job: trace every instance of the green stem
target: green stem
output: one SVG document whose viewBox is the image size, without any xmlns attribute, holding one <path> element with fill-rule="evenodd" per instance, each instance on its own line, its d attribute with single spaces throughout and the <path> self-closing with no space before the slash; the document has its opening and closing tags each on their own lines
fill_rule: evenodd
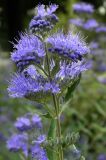
<svg viewBox="0 0 106 160">
<path fill-rule="evenodd" d="M 60 141 L 61 139 L 61 127 L 60 120 L 59 111 L 59 107 L 57 102 L 56 95 L 52 94 L 53 98 L 54 105 L 56 113 L 57 129 L 57 134 Z M 59 149 L 59 158 L 60 160 L 64 160 L 63 155 L 63 149 L 60 143 L 59 146 L 60 144 Z"/>
<path fill-rule="evenodd" d="M 52 94 L 54 105 L 56 114 L 56 118 L 57 126 L 56 125 L 58 139 L 61 140 L 61 130 L 60 119 L 59 110 L 59 106 L 56 95 L 54 94 Z M 49 80 L 52 81 L 52 79 L 49 65 L 49 58 L 47 53 L 48 53 L 46 44 L 45 43 L 46 57 L 47 66 L 48 68 Z M 59 160 L 64 160 L 63 155 L 63 149 L 61 144 L 59 144 L 59 149 L 58 147 L 59 155 Z"/>
<path fill-rule="evenodd" d="M 48 139 L 54 139 L 56 136 L 56 123 L 54 119 L 51 119 L 50 125 L 48 133 Z M 55 160 L 57 155 L 58 154 L 54 151 L 53 150 L 52 148 L 48 148 L 47 151 L 47 153 L 49 160 Z"/>
</svg>

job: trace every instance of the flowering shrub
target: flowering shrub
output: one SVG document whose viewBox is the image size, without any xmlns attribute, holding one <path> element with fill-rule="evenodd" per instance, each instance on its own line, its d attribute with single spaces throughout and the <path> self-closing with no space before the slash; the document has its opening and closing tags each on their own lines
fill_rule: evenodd
<svg viewBox="0 0 106 160">
<path fill-rule="evenodd" d="M 33 133 L 33 128 L 42 128 L 42 125 L 40 121 L 40 118 L 37 114 L 33 117 L 22 117 L 17 119 L 15 126 L 21 133 L 13 135 L 7 142 L 7 148 L 12 151 L 17 151 L 22 150 L 22 151 L 26 157 L 30 158 L 29 153 L 31 152 L 33 157 L 38 160 L 52 160 L 56 159 L 58 160 L 62 160 L 66 157 L 63 152 L 63 149 L 67 148 L 67 141 L 64 136 L 62 136 L 61 128 L 60 117 L 62 113 L 66 107 L 66 105 L 70 100 L 67 95 L 67 90 L 70 89 L 72 94 L 80 80 L 82 72 L 83 72 L 90 68 L 89 64 L 86 60 L 86 56 L 90 51 L 82 36 L 78 32 L 77 34 L 72 31 L 70 31 L 66 34 L 61 31 L 60 30 L 53 34 L 51 30 L 55 27 L 55 25 L 58 21 L 58 17 L 54 13 L 58 7 L 57 5 L 43 6 L 45 5 L 39 5 L 36 9 L 37 13 L 30 22 L 28 31 L 20 34 L 20 39 L 13 43 L 14 50 L 11 54 L 11 60 L 16 63 L 17 69 L 17 73 L 14 74 L 8 88 L 9 95 L 14 98 L 26 98 L 37 102 L 42 104 L 47 113 L 48 114 L 44 115 L 49 117 L 51 122 L 50 127 L 47 138 L 55 141 L 55 137 L 57 137 L 57 147 L 54 142 L 51 146 L 51 150 L 48 149 L 46 144 L 41 144 L 45 141 L 45 137 L 41 135 L 37 137 L 37 141 L 34 138 L 35 144 L 31 146 L 31 142 L 33 141 L 27 133 Z M 69 139 L 68 147 L 72 146 L 73 153 L 78 153 L 77 159 L 85 159 L 76 148 L 73 144 L 71 140 Z"/>
</svg>

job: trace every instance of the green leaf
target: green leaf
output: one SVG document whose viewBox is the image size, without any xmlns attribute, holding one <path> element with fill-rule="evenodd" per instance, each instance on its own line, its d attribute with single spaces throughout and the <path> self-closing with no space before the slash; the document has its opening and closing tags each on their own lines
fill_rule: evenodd
<svg viewBox="0 0 106 160">
<path fill-rule="evenodd" d="M 51 122 L 48 134 L 48 138 L 55 138 L 56 134 L 56 120 L 54 119 L 52 119 Z"/>
<path fill-rule="evenodd" d="M 81 77 L 81 73 L 78 78 L 76 78 L 78 79 L 74 81 L 70 87 L 68 87 L 68 90 L 65 97 L 65 101 L 68 101 L 72 96 L 74 91 L 78 85 L 80 81 Z"/>
</svg>

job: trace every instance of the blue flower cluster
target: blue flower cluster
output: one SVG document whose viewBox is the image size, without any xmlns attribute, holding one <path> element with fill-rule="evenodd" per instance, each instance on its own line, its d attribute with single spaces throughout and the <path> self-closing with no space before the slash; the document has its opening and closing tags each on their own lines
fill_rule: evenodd
<svg viewBox="0 0 106 160">
<path fill-rule="evenodd" d="M 45 92 L 46 94 L 50 92 L 54 93 L 58 93 L 60 91 L 59 86 L 59 85 L 54 82 L 56 81 L 53 81 L 49 82 L 48 78 L 44 77 L 37 72 L 36 68 L 32 65 L 30 65 L 27 69 L 23 70 L 23 72 L 22 73 L 18 73 L 14 76 L 13 76 L 12 80 L 8 89 L 9 92 L 12 97 L 21 97 L 19 98 L 24 97 L 37 96 L 36 94 L 40 93 L 39 97 L 40 99 L 40 95 L 44 94 Z"/>
<path fill-rule="evenodd" d="M 77 63 L 72 62 L 72 64 L 67 64 L 65 63 L 66 62 L 60 63 L 60 70 L 59 71 L 56 75 L 56 77 L 63 80 L 67 78 L 68 79 L 72 79 L 77 76 L 82 72 L 87 70 L 88 69 L 89 69 L 91 64 L 89 63 L 85 63 L 82 61 L 80 61 Z"/>
<path fill-rule="evenodd" d="M 42 59 L 45 55 L 44 45 L 43 44 L 38 37 L 32 34 L 30 34 L 24 33 L 20 35 L 20 38 L 18 42 L 17 40 L 17 44 L 14 44 L 14 50 L 11 54 L 11 58 L 13 62 L 14 61 L 19 69 L 21 70 L 25 67 L 23 66 L 26 66 L 33 62 L 34 63 L 40 63 Z"/>
<path fill-rule="evenodd" d="M 94 8 L 91 4 L 82 2 L 80 2 L 73 5 L 73 10 L 78 13 L 93 13 L 94 12 Z"/>
<path fill-rule="evenodd" d="M 41 148 L 39 144 L 35 144 L 31 149 L 32 154 L 32 158 L 35 158 L 36 156 L 36 160 L 48 160 L 48 158 L 47 158 L 45 150 L 42 148 Z"/>
<path fill-rule="evenodd" d="M 83 26 L 83 28 L 87 30 L 94 29 L 98 27 L 98 22 L 94 19 L 88 19 L 87 21 Z"/>
<path fill-rule="evenodd" d="M 79 17 L 81 18 L 73 18 L 69 20 L 69 23 L 74 24 L 76 26 L 80 27 L 85 30 L 89 31 L 93 31 L 97 33 L 106 33 L 106 25 L 102 23 L 98 22 L 97 22 L 95 18 L 90 18 L 94 12 L 94 8 L 93 5 L 87 3 L 81 2 L 77 3 L 76 2 L 73 6 L 73 12 L 74 10 L 77 14 L 81 13 L 84 13 L 84 17 L 83 18 Z M 86 13 L 88 14 L 85 14 Z"/>
<path fill-rule="evenodd" d="M 30 130 L 34 128 L 40 128 L 38 129 L 42 128 L 41 118 L 36 114 L 30 117 L 31 118 L 27 117 L 21 117 L 17 118 L 17 120 L 14 125 L 19 131 L 26 131 Z"/>
<path fill-rule="evenodd" d="M 94 19 L 93 18 L 86 20 L 79 18 L 75 18 L 77 19 L 72 19 L 71 18 L 70 23 L 75 25 L 76 26 L 80 27 L 86 30 L 95 31 L 97 30 L 99 25 L 97 21 Z"/>
<path fill-rule="evenodd" d="M 48 160 L 45 149 L 40 145 L 46 140 L 46 136 L 44 135 L 36 135 L 36 141 L 31 134 L 33 132 L 29 132 L 33 129 L 35 133 L 36 130 L 42 129 L 42 124 L 41 119 L 37 114 L 31 115 L 33 114 L 27 114 L 23 117 L 21 117 L 17 118 L 16 122 L 15 122 L 14 126 L 18 129 L 19 133 L 13 134 L 7 141 L 7 146 L 8 150 L 12 151 L 13 152 L 17 152 L 22 151 L 26 158 L 31 156 L 32 157 L 37 159 L 35 160 Z M 34 141 L 34 144 L 32 144 L 32 141 Z M 35 139 L 35 136 L 34 137 Z"/>
<path fill-rule="evenodd" d="M 105 160 L 106 158 L 106 154 L 102 154 L 104 153 L 100 154 L 99 154 L 97 158 L 97 160 Z"/>
<path fill-rule="evenodd" d="M 26 157 L 28 156 L 28 151 L 26 150 L 28 150 L 27 146 L 28 148 L 27 143 L 28 139 L 28 135 L 26 134 L 14 134 L 8 139 L 7 143 L 7 147 L 10 151 L 15 152 L 19 152 L 17 151 L 22 150 Z"/>
<path fill-rule="evenodd" d="M 82 27 L 84 23 L 84 19 L 78 18 L 73 18 L 69 20 L 70 23 L 76 25 L 74 26 Z"/>
<path fill-rule="evenodd" d="M 48 23 L 48 19 L 53 26 L 54 26 L 54 21 L 50 19 L 54 17 L 55 17 L 54 19 L 56 19 L 53 12 L 57 9 L 57 5 L 51 5 L 48 7 L 43 6 L 45 5 L 38 5 L 37 10 L 37 16 L 33 18 L 30 24 L 30 26 L 29 33 L 25 33 L 21 34 L 20 38 L 21 39 L 17 40 L 17 44 L 14 44 L 14 50 L 11 55 L 11 59 L 15 62 L 18 68 L 18 71 L 13 77 L 8 88 L 8 89 L 10 96 L 15 97 L 24 97 L 35 100 L 36 101 L 42 103 L 43 99 L 48 96 L 52 94 L 59 94 L 61 93 L 63 86 L 64 88 L 63 82 L 66 82 L 67 86 L 71 83 L 68 83 L 71 81 L 80 75 L 80 73 L 88 69 L 89 68 L 85 61 L 84 60 L 85 55 L 89 52 L 89 48 L 84 41 L 80 34 L 77 34 L 71 31 L 67 35 L 60 31 L 52 35 L 47 34 L 49 35 L 43 37 L 41 33 L 41 35 L 36 34 L 36 30 L 40 30 L 41 32 L 41 26 L 32 25 L 32 22 L 36 24 L 38 22 L 42 22 L 39 18 L 39 17 L 43 20 Z M 32 31 L 32 27 L 34 32 L 35 33 L 30 33 Z M 42 26 L 45 31 L 45 26 L 46 25 Z M 68 82 L 67 81 L 68 78 Z"/>
<path fill-rule="evenodd" d="M 50 45 L 51 46 L 47 49 L 51 52 L 55 54 L 56 53 L 60 56 L 76 62 L 79 60 L 82 60 L 83 55 L 87 54 L 88 52 L 89 54 L 89 49 L 86 45 L 86 44 L 81 37 L 80 34 L 75 34 L 72 32 L 68 33 L 68 35 L 65 35 L 61 32 L 59 32 L 53 35 L 48 38 L 47 37 L 47 41 Z"/>
<path fill-rule="evenodd" d="M 58 22 L 58 18 L 54 13 L 58 7 L 57 5 L 51 5 L 48 7 L 47 7 L 44 5 L 38 5 L 37 9 L 36 7 L 37 13 L 37 14 L 38 15 L 34 16 L 29 25 L 29 28 L 33 34 L 34 31 L 34 33 L 38 33 L 39 35 L 39 33 L 44 35 L 44 34 L 52 29 L 53 29 L 54 25 Z"/>
<path fill-rule="evenodd" d="M 106 25 L 101 25 L 97 27 L 96 32 L 99 33 L 106 33 Z"/>
</svg>

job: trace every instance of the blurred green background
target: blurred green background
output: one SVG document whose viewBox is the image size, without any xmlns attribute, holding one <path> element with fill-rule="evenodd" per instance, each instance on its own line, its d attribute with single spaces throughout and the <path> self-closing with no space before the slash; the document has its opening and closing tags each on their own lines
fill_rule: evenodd
<svg viewBox="0 0 106 160">
<path fill-rule="evenodd" d="M 32 17 L 34 12 L 34 7 L 38 4 L 37 0 L 0 0 L 0 145 L 0 160 L 19 160 L 19 155 L 8 152 L 5 145 L 6 138 L 10 135 L 13 130 L 13 123 L 18 116 L 22 115 L 30 110 L 34 110 L 38 106 L 34 103 L 24 99 L 13 99 L 9 98 L 7 91 L 8 84 L 11 74 L 15 71 L 15 67 L 12 63 L 10 59 L 10 54 L 12 50 L 12 45 L 13 44 L 9 43 L 15 39 L 13 38 L 18 36 L 19 32 L 23 31 L 28 28 L 28 24 Z M 102 72 L 96 69 L 92 69 L 86 72 L 82 77 L 81 82 L 74 93 L 73 98 L 69 107 L 65 110 L 64 117 L 62 122 L 63 128 L 63 133 L 67 131 L 78 131 L 80 134 L 80 141 L 78 144 L 79 149 L 80 149 L 88 160 L 98 160 L 98 156 L 101 155 L 106 154 L 106 84 L 100 83 L 98 80 L 98 76 L 106 75 L 106 71 Z M 49 1 L 43 0 L 38 2 L 43 4 L 47 5 L 51 3 L 55 3 L 59 5 L 59 9 L 57 10 L 57 14 L 60 19 L 60 21 L 57 27 L 61 28 L 65 31 L 69 30 L 69 26 L 68 19 L 78 16 L 72 11 L 72 5 L 77 2 L 80 2 L 77 0 L 53 0 Z M 106 24 L 106 2 L 102 0 L 84 0 L 84 2 L 88 2 L 93 4 L 96 11 L 94 17 L 98 20 Z M 90 32 L 81 30 L 85 36 L 88 43 L 93 34 Z M 97 67 L 101 64 L 94 58 L 94 59 Z M 105 59 L 104 63 L 106 64 L 106 49 L 103 59 Z M 99 159 L 102 160 L 106 160 L 106 156 L 105 159 Z M 78 32 L 80 30 L 77 28 Z"/>
</svg>

